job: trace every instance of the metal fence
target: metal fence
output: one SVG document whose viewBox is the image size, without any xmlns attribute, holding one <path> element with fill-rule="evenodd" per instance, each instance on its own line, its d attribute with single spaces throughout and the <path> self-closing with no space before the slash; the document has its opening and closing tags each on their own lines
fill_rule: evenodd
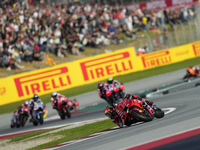
<svg viewBox="0 0 200 150">
<path fill-rule="evenodd" d="M 131 45 L 128 46 L 134 46 L 137 52 L 137 48 L 140 47 L 146 47 L 147 45 L 147 52 L 151 52 L 174 47 L 190 43 L 198 41 L 200 41 L 200 6 L 196 6 L 197 13 L 195 17 L 187 20 L 184 22 L 178 22 L 177 24 L 173 24 L 171 21 L 170 24 L 164 26 L 164 27 L 156 29 L 154 33 L 150 32 L 148 32 L 142 35 L 140 35 L 135 39 L 139 42 L 138 43 L 134 43 Z"/>
</svg>

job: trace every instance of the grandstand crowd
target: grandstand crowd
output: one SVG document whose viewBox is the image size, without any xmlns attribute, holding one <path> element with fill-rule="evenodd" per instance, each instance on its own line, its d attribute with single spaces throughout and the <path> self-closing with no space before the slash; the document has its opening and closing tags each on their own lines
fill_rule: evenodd
<svg viewBox="0 0 200 150">
<path fill-rule="evenodd" d="M 66 57 L 66 51 L 69 51 L 71 54 L 78 55 L 83 51 L 85 47 L 92 47 L 94 48 L 106 46 L 112 44 L 117 44 L 122 43 L 124 39 L 119 38 L 119 34 L 125 34 L 127 39 L 135 39 L 137 36 L 137 32 L 142 31 L 149 31 L 155 28 L 165 28 L 165 24 L 171 23 L 176 24 L 180 22 L 186 22 L 194 17 L 195 17 L 195 7 L 187 8 L 181 7 L 178 9 L 165 9 L 147 10 L 145 9 L 129 10 L 122 6 L 113 6 L 107 5 L 101 6 L 97 4 L 92 5 L 92 4 L 81 5 L 77 3 L 65 5 L 58 5 L 54 4 L 50 5 L 45 4 L 35 5 L 30 5 L 28 9 L 25 3 L 0 1 L 0 67 L 4 67 L 8 69 L 20 69 L 24 67 L 20 65 L 20 61 L 25 61 L 28 63 L 32 63 L 32 61 L 42 61 L 42 54 L 48 51 L 55 54 L 58 57 Z"/>
</svg>

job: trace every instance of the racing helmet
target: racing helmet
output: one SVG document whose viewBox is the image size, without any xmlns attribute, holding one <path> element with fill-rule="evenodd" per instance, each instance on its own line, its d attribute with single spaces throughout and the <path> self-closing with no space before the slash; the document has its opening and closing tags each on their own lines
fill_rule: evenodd
<svg viewBox="0 0 200 150">
<path fill-rule="evenodd" d="M 24 106 L 27 107 L 28 107 L 29 101 L 27 99 L 24 103 Z"/>
<path fill-rule="evenodd" d="M 57 92 L 52 92 L 51 97 L 54 99 L 56 99 L 58 94 Z"/>
<path fill-rule="evenodd" d="M 38 94 L 34 94 L 33 96 L 33 100 L 36 101 L 37 101 L 39 97 Z"/>
<path fill-rule="evenodd" d="M 113 82 L 113 77 L 109 77 L 107 80 L 108 85 L 109 84 L 112 84 Z"/>
<path fill-rule="evenodd" d="M 98 88 L 101 89 L 102 89 L 104 85 L 103 82 L 98 82 Z"/>
</svg>

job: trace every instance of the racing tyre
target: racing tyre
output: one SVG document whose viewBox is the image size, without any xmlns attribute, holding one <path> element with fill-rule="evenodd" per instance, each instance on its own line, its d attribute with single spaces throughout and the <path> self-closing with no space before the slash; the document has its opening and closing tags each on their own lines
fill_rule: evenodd
<svg viewBox="0 0 200 150">
<path fill-rule="evenodd" d="M 154 117 L 153 116 L 149 116 L 149 114 L 145 113 L 143 113 L 143 114 L 137 111 L 133 110 L 131 113 L 132 117 L 136 118 L 140 121 L 149 122 L 147 121 L 152 121 Z"/>
<path fill-rule="evenodd" d="M 187 79 L 191 77 L 191 76 L 188 72 L 183 78 L 183 79 Z"/>
<path fill-rule="evenodd" d="M 26 121 L 26 117 L 24 116 L 22 116 L 21 121 L 21 127 L 24 127 Z"/>
<path fill-rule="evenodd" d="M 33 121 L 33 125 L 36 126 L 38 125 L 38 122 L 37 121 Z"/>
<path fill-rule="evenodd" d="M 16 125 L 17 128 L 21 127 L 20 126 L 20 120 L 17 120 Z"/>
<path fill-rule="evenodd" d="M 39 121 L 41 125 L 42 125 L 44 121 L 43 116 L 43 112 L 42 114 L 41 112 Z"/>
<path fill-rule="evenodd" d="M 157 118 L 163 118 L 165 114 L 164 115 L 164 111 L 157 107 L 155 107 L 154 110 L 155 112 L 154 116 Z"/>
<path fill-rule="evenodd" d="M 65 119 L 65 115 L 60 115 L 60 117 L 63 121 Z"/>
<path fill-rule="evenodd" d="M 129 127 L 130 125 L 131 127 L 131 123 L 127 120 L 125 120 L 124 124 Z"/>
<path fill-rule="evenodd" d="M 68 107 L 66 108 L 64 109 L 66 109 L 66 113 L 65 113 L 68 118 L 71 118 L 71 113 Z"/>
<path fill-rule="evenodd" d="M 13 128 L 15 127 L 15 124 L 12 120 L 10 127 Z"/>
</svg>

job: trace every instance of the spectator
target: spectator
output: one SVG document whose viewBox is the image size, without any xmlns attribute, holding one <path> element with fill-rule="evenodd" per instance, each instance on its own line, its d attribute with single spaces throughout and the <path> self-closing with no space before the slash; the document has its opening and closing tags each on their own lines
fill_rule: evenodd
<svg viewBox="0 0 200 150">
<path fill-rule="evenodd" d="M 24 54 L 24 58 L 26 62 L 31 63 L 32 63 L 33 59 L 33 52 L 32 51 L 27 49 L 28 50 L 25 50 Z"/>
<path fill-rule="evenodd" d="M 32 6 L 28 10 L 22 3 L 16 2 L 14 6 L 14 1 L 5 4 L 1 1 L 0 9 L 1 13 L 0 20 L 0 39 L 1 67 L 7 67 L 16 68 L 16 67 L 20 61 L 26 61 L 32 63 L 32 61 L 42 61 L 41 52 L 45 52 L 49 51 L 59 57 L 66 57 L 66 50 L 75 55 L 80 55 L 84 50 L 83 46 L 93 48 L 106 46 L 112 43 L 118 44 L 123 42 L 119 35 L 122 32 L 129 38 L 135 39 L 138 31 L 143 30 L 148 31 L 157 27 L 164 28 L 164 23 L 171 23 L 176 24 L 180 22 L 184 22 L 195 17 L 196 11 L 193 5 L 191 9 L 183 8 L 173 10 L 161 9 L 148 11 L 144 8 L 135 10 L 128 10 L 122 6 L 116 6 L 116 7 L 108 5 L 102 6 L 95 4 L 94 6 L 88 3 L 87 5 L 71 4 L 67 6 L 63 5 L 45 5 L 45 1 L 37 6 Z M 9 55 L 13 55 L 11 59 Z"/>
<path fill-rule="evenodd" d="M 144 48 L 140 48 L 139 46 L 137 54 L 139 56 L 145 54 L 146 54 L 146 52 Z"/>
</svg>

